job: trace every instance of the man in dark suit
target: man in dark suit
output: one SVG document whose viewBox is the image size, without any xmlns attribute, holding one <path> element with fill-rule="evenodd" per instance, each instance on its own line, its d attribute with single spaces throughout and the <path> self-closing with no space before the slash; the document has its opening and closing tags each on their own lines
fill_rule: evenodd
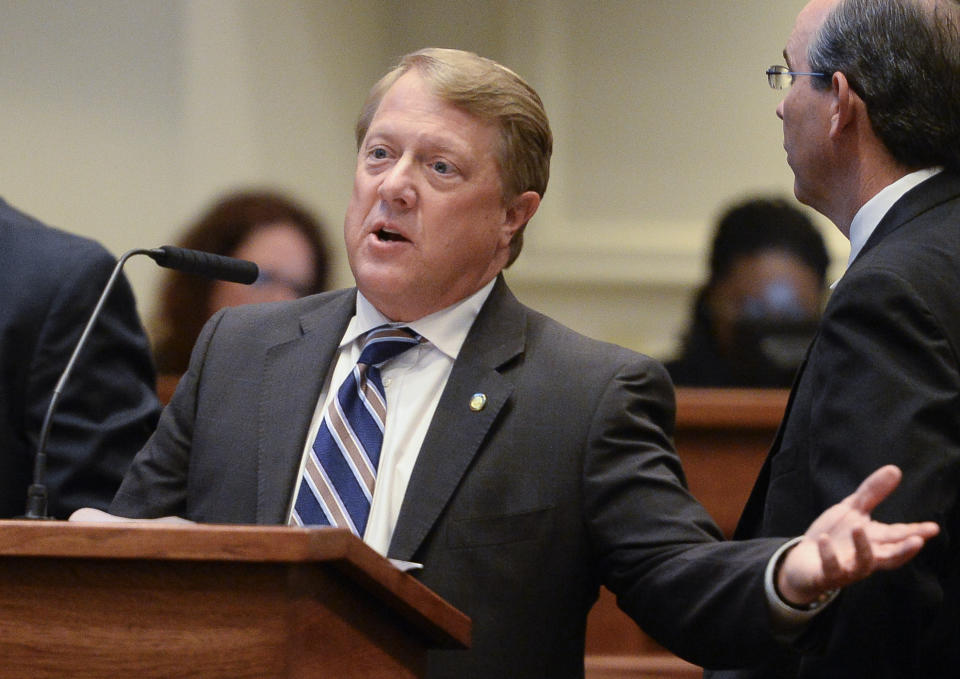
<svg viewBox="0 0 960 679">
<path fill-rule="evenodd" d="M 0 379 L 0 517 L 9 518 L 23 514 L 41 427 L 54 389 L 116 260 L 96 242 L 44 226 L 0 200 Z M 148 344 L 138 317 L 130 287 L 123 279 L 113 292 L 61 398 L 46 447 L 48 461 L 44 481 L 48 491 L 48 511 L 52 517 L 65 518 L 81 506 L 107 508 L 133 456 L 152 432 L 159 416 L 159 405 L 154 393 L 154 375 Z"/>
<path fill-rule="evenodd" d="M 345 241 L 357 288 L 279 304 L 237 308 L 216 314 L 200 335 L 188 370 L 153 437 L 138 455 L 110 509 L 116 515 L 136 517 L 180 516 L 196 521 L 307 525 L 311 499 L 324 508 L 318 523 L 337 513 L 381 554 L 423 564 L 420 579 L 473 619 L 472 649 L 431 653 L 429 677 L 582 677 L 586 617 L 602 582 L 619 595 L 621 604 L 649 633 L 689 659 L 729 664 L 769 653 L 782 630 L 771 622 L 770 606 L 786 626 L 794 610 L 784 599 L 805 608 L 830 589 L 910 558 L 937 528 L 929 524 L 889 527 L 870 521 L 869 512 L 896 484 L 896 469 L 880 470 L 860 491 L 813 526 L 808 536 L 779 560 L 784 538 L 724 544 L 714 523 L 688 493 L 671 442 L 675 402 L 665 369 L 647 357 L 580 336 L 517 302 L 500 272 L 519 254 L 522 232 L 545 191 L 553 139 L 538 95 L 514 73 L 491 61 L 460 51 L 428 49 L 408 56 L 373 88 L 357 125 L 358 154 L 353 191 L 345 221 Z M 356 388 L 337 390 L 341 382 L 363 384 L 370 364 L 357 365 L 367 335 L 381 325 L 410 327 L 417 337 L 360 390 L 372 405 L 371 383 L 386 390 L 385 427 L 376 446 L 345 424 Z M 379 445 L 375 492 L 340 490 L 333 466 L 349 458 L 348 482 L 365 481 L 366 451 Z M 337 438 L 346 456 L 325 458 L 330 438 Z M 366 495 L 370 503 L 361 516 L 351 508 Z"/>
<path fill-rule="evenodd" d="M 767 665 L 737 672 L 717 672 L 716 677 L 956 677 L 960 671 L 960 551 L 953 542 L 960 537 L 960 40 L 960 4 L 955 0 L 824 0 L 811 3 L 801 12 L 786 47 L 787 69 L 801 74 L 770 77 L 795 80 L 776 111 L 783 122 L 787 159 L 794 172 L 796 197 L 829 217 L 851 242 L 851 263 L 834 290 L 793 391 L 782 426 L 737 529 L 736 538 L 790 534 L 855 487 L 860 474 L 889 462 L 903 468 L 905 482 L 876 513 L 886 521 L 909 521 L 921 516 L 938 520 L 944 532 L 906 567 L 849 587 L 830 608 L 831 625 L 817 652 L 803 656 L 788 654 Z"/>
</svg>

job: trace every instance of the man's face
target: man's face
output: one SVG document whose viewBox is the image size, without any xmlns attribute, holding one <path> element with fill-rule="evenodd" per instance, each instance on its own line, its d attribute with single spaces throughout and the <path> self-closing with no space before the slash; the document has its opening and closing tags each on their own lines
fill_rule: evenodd
<svg viewBox="0 0 960 679">
<path fill-rule="evenodd" d="M 472 294 L 496 276 L 507 262 L 511 237 L 521 224 L 517 211 L 504 203 L 498 159 L 500 140 L 498 128 L 434 96 L 416 69 L 402 75 L 384 95 L 359 150 L 352 196 L 345 216 L 344 235 L 350 265 L 359 289 L 383 313 L 395 321 L 411 321 L 444 308 Z"/>
<path fill-rule="evenodd" d="M 794 192 L 798 200 L 823 212 L 824 200 L 829 194 L 829 179 L 826 173 L 830 163 L 829 135 L 830 125 L 830 90 L 815 89 L 812 76 L 798 76 L 777 107 L 777 114 L 783 122 L 784 147 L 787 154 L 787 161 L 795 176 Z M 799 15 L 784 51 L 787 66 L 791 71 L 810 72 L 807 50 L 811 39 L 837 0 L 813 0 Z"/>
</svg>

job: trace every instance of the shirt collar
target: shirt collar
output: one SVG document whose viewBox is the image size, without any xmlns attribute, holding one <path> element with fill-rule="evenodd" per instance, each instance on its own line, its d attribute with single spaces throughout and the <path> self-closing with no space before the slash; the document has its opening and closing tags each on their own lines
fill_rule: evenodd
<svg viewBox="0 0 960 679">
<path fill-rule="evenodd" d="M 848 265 L 853 262 L 862 250 L 867 241 L 886 214 L 901 197 L 917 185 L 941 172 L 941 167 L 924 169 L 907 174 L 884 188 L 863 205 L 858 211 L 851 222 L 850 231 L 850 238 L 851 248 Z"/>
<path fill-rule="evenodd" d="M 425 338 L 440 351 L 452 359 L 456 358 L 476 317 L 491 292 L 496 280 L 496 277 L 482 288 L 468 297 L 446 308 L 412 322 L 406 323 L 393 322 L 375 308 L 371 302 L 358 290 L 356 312 L 349 324 L 340 344 L 341 349 L 349 345 L 359 337 L 373 329 L 385 324 L 408 327 Z"/>
</svg>

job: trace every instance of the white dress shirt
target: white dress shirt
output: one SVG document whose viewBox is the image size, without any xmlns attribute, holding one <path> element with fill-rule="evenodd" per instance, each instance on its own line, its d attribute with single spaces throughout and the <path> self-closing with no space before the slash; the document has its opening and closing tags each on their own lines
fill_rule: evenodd
<svg viewBox="0 0 960 679">
<path fill-rule="evenodd" d="M 289 513 L 298 491 L 303 466 L 315 439 L 328 404 L 339 386 L 353 369 L 360 355 L 360 338 L 369 331 L 384 324 L 408 327 L 427 340 L 384 364 L 380 370 L 387 403 L 387 415 L 377 477 L 364 541 L 379 553 L 386 555 L 411 475 L 432 418 L 455 361 L 473 323 L 495 284 L 491 281 L 479 291 L 450 307 L 410 323 L 393 323 L 381 313 L 358 291 L 357 309 L 340 342 L 334 363 L 318 400 L 305 443 L 297 485 L 292 495 Z"/>
</svg>

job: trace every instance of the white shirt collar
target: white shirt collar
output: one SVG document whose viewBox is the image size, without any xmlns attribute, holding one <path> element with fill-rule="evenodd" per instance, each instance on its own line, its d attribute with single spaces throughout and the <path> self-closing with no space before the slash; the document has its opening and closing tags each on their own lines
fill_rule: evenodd
<svg viewBox="0 0 960 679">
<path fill-rule="evenodd" d="M 850 231 L 850 238 L 851 248 L 848 265 L 854 261 L 884 216 L 902 196 L 917 185 L 941 172 L 942 167 L 924 169 L 907 174 L 884 188 L 863 205 L 858 211 L 851 222 Z"/>
<path fill-rule="evenodd" d="M 406 323 L 395 323 L 378 311 L 364 295 L 358 291 L 356 313 L 349 323 L 340 345 L 342 349 L 373 328 L 386 324 L 408 327 L 424 337 L 443 353 L 452 359 L 456 358 L 476 317 L 491 292 L 497 278 L 495 278 L 482 288 L 468 297 L 446 308 L 412 322 Z"/>
</svg>

